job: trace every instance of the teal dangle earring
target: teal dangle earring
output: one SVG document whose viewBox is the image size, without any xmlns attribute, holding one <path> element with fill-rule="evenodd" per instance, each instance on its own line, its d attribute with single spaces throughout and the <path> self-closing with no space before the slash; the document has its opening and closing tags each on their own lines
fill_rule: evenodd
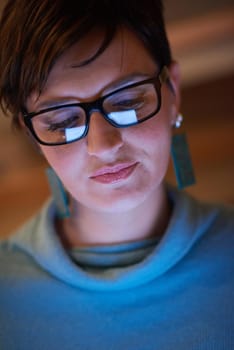
<svg viewBox="0 0 234 350">
<path fill-rule="evenodd" d="M 70 212 L 68 196 L 61 181 L 55 172 L 52 168 L 47 168 L 46 170 L 46 174 L 50 189 L 51 189 L 52 195 L 56 208 L 57 216 L 60 218 L 66 218 L 70 216 Z"/>
<path fill-rule="evenodd" d="M 171 153 L 176 177 L 178 188 L 182 189 L 195 183 L 195 177 L 194 173 L 191 159 L 188 145 L 187 140 L 185 133 L 175 133 L 172 138 Z M 180 113 L 177 117 L 174 127 L 178 129 L 182 125 L 183 118 Z"/>
</svg>

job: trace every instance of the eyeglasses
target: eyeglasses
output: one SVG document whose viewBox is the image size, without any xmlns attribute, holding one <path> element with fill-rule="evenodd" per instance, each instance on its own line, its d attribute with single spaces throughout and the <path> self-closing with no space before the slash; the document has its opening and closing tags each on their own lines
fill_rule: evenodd
<svg viewBox="0 0 234 350">
<path fill-rule="evenodd" d="M 71 143 L 81 139 L 87 135 L 89 128 L 90 119 L 93 112 L 97 111 L 101 113 L 105 119 L 113 126 L 117 128 L 124 128 L 142 123 L 157 114 L 161 107 L 161 85 L 169 79 L 169 72 L 165 65 L 157 76 L 122 87 L 92 102 L 82 103 L 77 103 L 65 104 L 44 109 L 37 112 L 28 113 L 23 111 L 24 123 L 31 133 L 40 144 L 51 146 L 61 145 Z"/>
</svg>

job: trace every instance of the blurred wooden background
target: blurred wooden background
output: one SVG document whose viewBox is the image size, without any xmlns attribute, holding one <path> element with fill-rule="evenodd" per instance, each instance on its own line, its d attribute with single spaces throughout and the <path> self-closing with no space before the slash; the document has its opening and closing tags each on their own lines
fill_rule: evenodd
<svg viewBox="0 0 234 350">
<path fill-rule="evenodd" d="M 215 201 L 234 204 L 234 67 L 234 10 L 233 1 L 210 1 L 206 0 L 193 2 L 166 0 L 166 16 L 168 27 L 168 32 L 172 45 L 174 56 L 181 64 L 183 81 L 182 86 L 182 112 L 185 118 L 185 125 L 197 178 L 197 184 L 187 190 L 195 196 L 206 201 Z M 47 183 L 44 175 L 45 163 L 41 155 L 37 153 L 24 135 L 11 130 L 9 119 L 1 115 L 0 126 L 0 235 L 4 236 L 8 234 L 35 212 L 42 204 L 49 194 Z M 174 174 L 170 165 L 167 178 L 169 182 L 175 183 Z M 0 9 L 4 2 L 0 1 Z"/>
</svg>

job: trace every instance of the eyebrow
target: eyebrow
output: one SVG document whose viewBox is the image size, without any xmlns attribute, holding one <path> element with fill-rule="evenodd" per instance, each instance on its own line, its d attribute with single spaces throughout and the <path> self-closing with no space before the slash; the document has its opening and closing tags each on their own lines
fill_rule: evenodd
<svg viewBox="0 0 234 350">
<path fill-rule="evenodd" d="M 135 73 L 132 73 L 123 78 L 120 78 L 115 81 L 111 83 L 105 88 L 103 89 L 102 94 L 103 95 L 104 95 L 118 89 L 129 85 L 136 82 L 141 81 L 145 79 L 149 78 L 155 75 L 155 73 L 153 74 L 142 73 L 138 72 L 133 72 Z"/>
<path fill-rule="evenodd" d="M 51 100 L 47 100 L 44 102 L 38 104 L 37 109 L 38 111 L 43 110 L 49 108 L 60 106 L 68 104 L 78 103 L 81 102 L 74 99 L 68 99 L 70 100 L 63 98 L 65 99 L 57 98 L 52 98 Z"/>
<path fill-rule="evenodd" d="M 121 88 L 142 80 L 143 80 L 155 75 L 156 74 L 149 74 L 137 72 L 134 72 L 123 78 L 120 78 L 113 82 L 112 82 L 101 91 L 101 93 L 100 97 L 104 96 Z M 69 104 L 81 103 L 82 102 L 78 99 L 80 98 L 72 97 L 74 98 L 52 98 L 51 100 L 47 100 L 44 102 L 38 104 L 37 109 L 38 111 L 43 110 L 52 107 Z M 76 67 L 71 67 L 74 68 Z"/>
</svg>

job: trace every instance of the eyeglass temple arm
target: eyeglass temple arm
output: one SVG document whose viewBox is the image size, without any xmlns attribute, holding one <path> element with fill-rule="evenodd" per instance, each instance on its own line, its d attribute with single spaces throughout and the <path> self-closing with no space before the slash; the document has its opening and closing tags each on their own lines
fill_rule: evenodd
<svg viewBox="0 0 234 350">
<path fill-rule="evenodd" d="M 167 66 L 164 66 L 161 71 L 159 77 L 160 83 L 162 84 L 166 82 L 171 90 L 174 95 L 175 93 L 174 88 L 171 81 L 170 76 L 169 70 Z"/>
</svg>

